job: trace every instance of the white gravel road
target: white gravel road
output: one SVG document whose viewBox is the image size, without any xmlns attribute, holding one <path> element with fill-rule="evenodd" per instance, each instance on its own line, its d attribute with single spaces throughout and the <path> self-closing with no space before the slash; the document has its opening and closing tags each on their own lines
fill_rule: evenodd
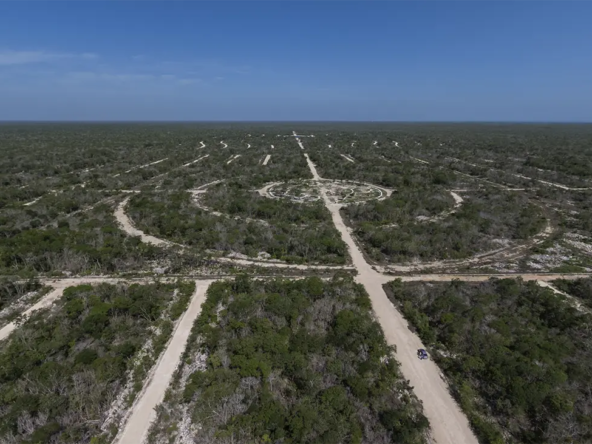
<svg viewBox="0 0 592 444">
<path fill-rule="evenodd" d="M 36 303 L 28 309 L 23 312 L 22 315 L 25 318 L 29 316 L 32 312 L 40 309 L 48 307 L 56 300 L 61 296 L 64 289 L 67 285 L 67 283 L 63 283 L 59 282 L 59 283 L 52 284 L 53 289 L 49 293 L 44 296 Z M 11 322 L 6 325 L 0 329 L 0 341 L 6 338 L 14 331 L 17 326 L 14 322 Z"/>
<path fill-rule="evenodd" d="M 185 348 L 194 322 L 200 313 L 202 305 L 206 297 L 206 290 L 213 281 L 196 281 L 196 290 L 191 300 L 188 308 L 179 321 L 165 350 L 156 365 L 150 378 L 146 383 L 144 389 L 139 395 L 131 409 L 129 416 L 124 427 L 113 442 L 117 444 L 143 444 L 151 424 L 156 417 L 155 407 L 162 401 Z"/>
</svg>

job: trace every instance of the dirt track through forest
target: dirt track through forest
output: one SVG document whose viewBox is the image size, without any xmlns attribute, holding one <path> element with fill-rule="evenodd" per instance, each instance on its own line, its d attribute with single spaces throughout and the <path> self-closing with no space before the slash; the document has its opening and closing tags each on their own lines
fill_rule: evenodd
<svg viewBox="0 0 592 444">
<path fill-rule="evenodd" d="M 40 196 L 35 199 L 29 202 L 22 204 L 25 206 L 30 206 L 34 204 L 40 200 L 41 200 L 43 196 Z"/>
<path fill-rule="evenodd" d="M 262 164 L 263 166 L 267 165 L 271 157 L 271 156 L 269 153 L 265 158 Z"/>
<path fill-rule="evenodd" d="M 53 285 L 53 289 L 28 309 L 23 312 L 21 316 L 24 318 L 26 318 L 33 312 L 40 309 L 48 307 L 56 300 L 61 296 L 63 291 L 67 284 L 60 282 Z M 0 341 L 6 338 L 16 329 L 17 325 L 15 322 L 11 322 L 6 325 L 0 329 Z"/>
<path fill-rule="evenodd" d="M 408 156 L 412 159 L 420 163 L 425 164 L 429 164 L 429 162 L 412 156 Z"/>
<path fill-rule="evenodd" d="M 115 444 L 142 444 L 147 436 L 151 424 L 156 418 L 155 408 L 163 401 L 166 390 L 170 384 L 174 373 L 179 364 L 180 359 L 185 349 L 194 321 L 200 314 L 202 305 L 205 300 L 207 288 L 214 280 L 208 281 L 196 281 L 196 289 L 188 308 L 180 319 L 165 350 L 161 355 L 142 391 L 137 398 L 131 409 L 125 425 L 118 436 L 114 441 Z"/>
<path fill-rule="evenodd" d="M 157 161 L 142 165 L 132 168 L 124 172 L 127 173 L 128 173 L 136 169 L 142 169 L 147 167 L 150 166 L 158 164 L 168 159 L 168 157 L 166 158 L 164 158 Z"/>
<path fill-rule="evenodd" d="M 401 365 L 401 370 L 405 378 L 409 380 L 416 396 L 422 401 L 425 414 L 430 422 L 432 436 L 438 444 L 478 444 L 468 421 L 448 391 L 448 387 L 440 375 L 440 370 L 433 361 L 418 360 L 416 352 L 420 348 L 425 348 L 418 337 L 409 329 L 406 321 L 389 300 L 382 286 L 383 276 L 377 272 L 368 264 L 345 224 L 339 211 L 341 206 L 330 202 L 321 183 L 319 183 L 319 191 L 327 208 L 330 212 L 335 226 L 347 246 L 354 265 L 358 272 L 356 281 L 364 286 L 370 297 L 375 315 L 383 330 L 388 344 L 396 346 L 396 357 Z M 319 182 L 321 181 L 315 166 L 305 152 L 306 160 L 314 179 Z"/>
<path fill-rule="evenodd" d="M 138 229 L 134 227 L 131 221 L 125 212 L 125 207 L 131 197 L 127 197 L 119 204 L 116 210 L 115 215 L 117 221 L 120 225 L 124 232 L 132 236 L 140 236 L 142 242 L 150 244 L 157 246 L 170 246 L 177 245 L 172 242 L 157 238 L 153 236 L 149 235 Z"/>
<path fill-rule="evenodd" d="M 592 311 L 584 306 L 581 301 L 577 298 L 566 293 L 558 289 L 550 283 L 542 280 L 537 280 L 537 284 L 542 287 L 551 289 L 555 293 L 566 297 L 568 303 L 581 312 L 588 313 Z"/>
<path fill-rule="evenodd" d="M 525 180 L 536 181 L 546 185 L 569 191 L 582 191 L 589 190 L 592 188 L 586 187 L 570 187 L 565 185 L 547 181 L 541 179 L 533 178 L 521 174 L 515 173 L 507 173 L 511 175 Z M 486 169 L 493 171 L 501 171 L 501 170 L 487 166 L 474 164 L 464 160 L 452 157 L 448 157 L 448 159 L 467 164 L 474 167 Z M 540 171 L 544 171 L 546 170 L 536 169 Z"/>
<path fill-rule="evenodd" d="M 293 131 L 293 135 L 295 138 L 298 144 L 303 151 L 304 149 L 304 147 L 300 139 L 295 131 Z"/>
<path fill-rule="evenodd" d="M 355 161 L 351 158 L 348 156 L 344 154 L 340 154 L 341 156 L 347 160 L 352 163 L 355 163 Z"/>
<path fill-rule="evenodd" d="M 209 157 L 209 153 L 208 155 L 205 155 L 195 160 L 190 162 L 183 165 L 181 166 L 185 167 L 196 163 L 205 158 Z"/>
<path fill-rule="evenodd" d="M 233 161 L 237 159 L 242 155 L 238 154 L 240 155 L 236 155 L 229 160 L 228 159 L 227 164 L 229 164 L 233 162 Z"/>
</svg>

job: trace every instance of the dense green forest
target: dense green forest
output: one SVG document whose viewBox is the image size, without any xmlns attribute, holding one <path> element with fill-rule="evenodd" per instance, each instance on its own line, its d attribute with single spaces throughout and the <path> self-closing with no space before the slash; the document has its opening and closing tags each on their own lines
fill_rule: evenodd
<svg viewBox="0 0 592 444">
<path fill-rule="evenodd" d="M 0 273 L 107 273 L 150 269 L 150 263 L 170 262 L 187 264 L 187 259 L 139 246 L 121 234 L 112 219 L 113 205 L 131 192 L 182 192 L 218 180 L 226 180 L 229 192 L 216 191 L 203 196 L 210 207 L 231 215 L 293 224 L 265 235 L 279 237 L 271 241 L 261 239 L 261 227 L 248 227 L 244 221 L 216 221 L 234 244 L 213 246 L 208 238 L 202 246 L 256 256 L 261 250 L 290 261 L 340 263 L 342 254 L 329 232 L 306 234 L 294 232 L 296 224 L 314 232 L 318 223 L 297 222 L 319 213 L 283 203 L 264 203 L 250 192 L 268 183 L 311 178 L 302 152 L 292 135 L 294 124 L 259 123 L 197 124 L 0 124 Z M 297 132 L 315 137 L 302 137 L 307 152 L 324 178 L 364 181 L 396 189 L 391 199 L 350 208 L 345 212 L 372 259 L 382 262 L 458 258 L 497 248 L 496 241 L 521 241 L 541 227 L 540 210 L 528 204 L 536 202 L 547 208 L 550 218 L 557 209 L 561 228 L 588 237 L 592 231 L 591 191 L 569 191 L 561 186 L 590 187 L 592 127 L 588 125 L 380 124 L 298 123 Z M 463 209 L 436 224 L 417 224 L 415 216 L 434 216 L 450 207 L 449 189 L 469 189 Z M 504 192 L 503 184 L 526 191 Z M 257 232 L 253 237 L 233 234 L 250 230 Z M 557 182 L 558 188 L 535 180 Z M 255 244 L 237 246 L 255 239 Z M 339 156 L 348 154 L 354 162 Z M 581 257 L 583 249 L 572 251 Z M 259 211 L 264 216 L 248 216 Z M 228 198 L 231 205 L 218 201 Z M 271 161 L 262 165 L 268 154 Z"/>
<path fill-rule="evenodd" d="M 592 374 L 590 370 L 592 366 L 592 316 L 578 311 L 551 290 L 517 279 L 492 280 L 481 283 L 402 283 L 399 279 L 385 286 L 391 299 L 418 333 L 447 377 L 454 393 L 483 444 L 519 443 L 523 444 L 592 443 L 592 423 L 589 418 L 592 405 Z M 580 282 L 569 289 L 584 288 L 590 282 Z"/>
<path fill-rule="evenodd" d="M 120 394 L 127 394 L 124 407 L 129 406 L 140 389 L 147 373 L 163 349 L 174 327 L 174 322 L 186 308 L 195 284 L 179 282 L 175 284 L 119 285 L 83 285 L 67 288 L 53 307 L 34 312 L 0 347 L 0 441 L 9 443 L 18 442 L 30 444 L 49 443 L 90 443 L 92 437 L 100 435 L 111 436 L 117 429 L 106 421 L 111 405 Z M 100 439 L 92 443 L 110 442 Z"/>
<path fill-rule="evenodd" d="M 428 423 L 410 389 L 400 373 L 392 352 L 371 312 L 370 301 L 363 288 L 346 275 L 336 275 L 331 281 L 323 281 L 317 277 L 294 281 L 281 280 L 259 281 L 242 276 L 232 281 L 216 282 L 210 287 L 200 316 L 195 324 L 180 368 L 159 412 L 159 416 L 150 433 L 150 442 L 172 442 L 179 433 L 196 443 L 232 442 L 237 443 L 424 443 Z"/>
<path fill-rule="evenodd" d="M 245 215 L 244 219 L 214 215 L 197 207 L 189 192 L 167 193 L 144 193 L 133 197 L 128 206 L 128 213 L 136 225 L 143 230 L 154 235 L 197 248 L 202 252 L 240 253 L 256 258 L 261 252 L 268 253 L 273 258 L 295 263 L 345 264 L 347 249 L 333 225 L 327 210 L 320 203 L 299 205 L 262 198 L 254 193 L 230 188 L 219 188 L 214 192 L 216 196 L 223 195 L 226 202 L 214 202 L 215 199 L 205 199 L 221 209 L 227 209 L 232 216 Z M 252 213 L 259 220 L 250 220 L 245 216 Z"/>
<path fill-rule="evenodd" d="M 525 240 L 540 232 L 545 227 L 546 221 L 540 208 L 532 204 L 525 195 L 489 190 L 462 193 L 464 203 L 452 214 L 447 215 L 435 223 L 418 219 L 422 217 L 436 217 L 440 214 L 453 209 L 452 197 L 448 194 L 427 189 L 402 188 L 394 192 L 392 196 L 382 201 L 373 201 L 358 205 L 349 206 L 341 211 L 354 227 L 355 233 L 367 247 L 367 252 L 372 259 L 381 262 L 405 262 L 418 259 L 423 260 L 454 259 L 466 258 L 480 252 L 497 249 L 506 242 Z"/>
</svg>

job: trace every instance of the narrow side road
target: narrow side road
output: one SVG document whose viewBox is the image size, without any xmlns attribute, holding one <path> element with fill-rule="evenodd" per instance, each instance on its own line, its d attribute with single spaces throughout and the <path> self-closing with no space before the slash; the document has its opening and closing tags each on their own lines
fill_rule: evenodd
<svg viewBox="0 0 592 444">
<path fill-rule="evenodd" d="M 155 407 L 163 401 L 165 392 L 169 385 L 184 350 L 194 322 L 200 313 L 202 304 L 205 300 L 207 287 L 214 281 L 196 281 L 196 290 L 186 311 L 181 318 L 166 349 L 161 356 L 154 369 L 150 379 L 132 407 L 125 425 L 114 441 L 115 444 L 140 444 L 144 442 L 151 424 L 156 417 Z"/>
<path fill-rule="evenodd" d="M 22 313 L 21 315 L 23 318 L 27 318 L 33 312 L 40 309 L 48 307 L 63 294 L 63 290 L 67 287 L 67 283 L 58 282 L 51 284 L 53 288 L 49 293 L 44 296 L 36 303 Z M 15 322 L 11 322 L 6 325 L 0 329 L 0 342 L 6 338 L 15 330 L 17 326 Z"/>
</svg>

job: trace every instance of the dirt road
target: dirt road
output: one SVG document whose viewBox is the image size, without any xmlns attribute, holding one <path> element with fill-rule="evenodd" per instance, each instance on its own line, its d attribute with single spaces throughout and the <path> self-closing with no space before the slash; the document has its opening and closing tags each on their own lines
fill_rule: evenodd
<svg viewBox="0 0 592 444">
<path fill-rule="evenodd" d="M 447 385 L 440 376 L 441 372 L 433 361 L 418 360 L 416 353 L 419 348 L 425 348 L 418 337 L 409 329 L 406 321 L 389 300 L 382 287 L 383 276 L 371 268 L 358 247 L 339 213 L 340 205 L 331 203 L 319 182 L 319 190 L 325 204 L 331 214 L 334 224 L 347 246 L 354 265 L 358 272 L 356 281 L 364 286 L 370 297 L 375 315 L 383 330 L 388 343 L 396 346 L 396 358 L 400 362 L 403 375 L 413 387 L 415 395 L 422 401 L 425 414 L 430 422 L 432 435 L 437 444 L 477 444 L 478 442 L 471 429 L 468 421 L 450 394 Z M 309 168 L 315 180 L 320 181 L 319 173 L 306 153 L 305 155 Z"/>
<path fill-rule="evenodd" d="M 25 318 L 29 316 L 32 312 L 40 309 L 48 307 L 56 300 L 61 296 L 64 289 L 67 285 L 64 283 L 56 283 L 53 288 L 48 294 L 43 297 L 36 303 L 28 309 L 23 312 L 22 315 Z M 17 326 L 14 322 L 10 322 L 2 328 L 0 330 L 0 341 L 6 338 L 15 330 Z"/>
<path fill-rule="evenodd" d="M 196 281 L 196 290 L 186 311 L 181 318 L 166 349 L 158 361 L 150 379 L 132 407 L 126 423 L 119 435 L 113 442 L 117 444 L 141 444 L 147 435 L 151 423 L 156 417 L 155 407 L 163 401 L 166 390 L 171 381 L 185 347 L 194 322 L 201 311 L 201 307 L 206 297 L 206 290 L 213 281 Z"/>
<path fill-rule="evenodd" d="M 99 276 L 101 277 L 75 278 L 58 279 L 46 281 L 43 283 L 53 288 L 53 289 L 20 315 L 25 319 L 31 315 L 31 313 L 37 310 L 51 306 L 54 302 L 60 298 L 65 288 L 72 286 L 80 285 L 84 283 L 99 283 L 106 282 L 115 283 L 123 280 L 119 278 L 110 278 Z M 12 321 L 0 329 L 0 341 L 6 338 L 16 329 L 17 325 Z"/>
<path fill-rule="evenodd" d="M 176 244 L 155 237 L 147 234 L 142 231 L 135 228 L 129 218 L 125 213 L 125 207 L 131 197 L 127 197 L 119 204 L 115 212 L 115 216 L 117 221 L 120 225 L 124 232 L 132 236 L 140 236 L 142 242 L 150 244 L 157 246 L 171 246 Z"/>
<path fill-rule="evenodd" d="M 548 282 L 541 280 L 537 280 L 537 284 L 542 287 L 551 289 L 554 292 L 567 298 L 568 303 L 570 304 L 579 311 L 586 313 L 591 313 L 591 310 L 583 305 L 581 301 L 577 298 L 570 295 L 560 290 Z"/>
</svg>

